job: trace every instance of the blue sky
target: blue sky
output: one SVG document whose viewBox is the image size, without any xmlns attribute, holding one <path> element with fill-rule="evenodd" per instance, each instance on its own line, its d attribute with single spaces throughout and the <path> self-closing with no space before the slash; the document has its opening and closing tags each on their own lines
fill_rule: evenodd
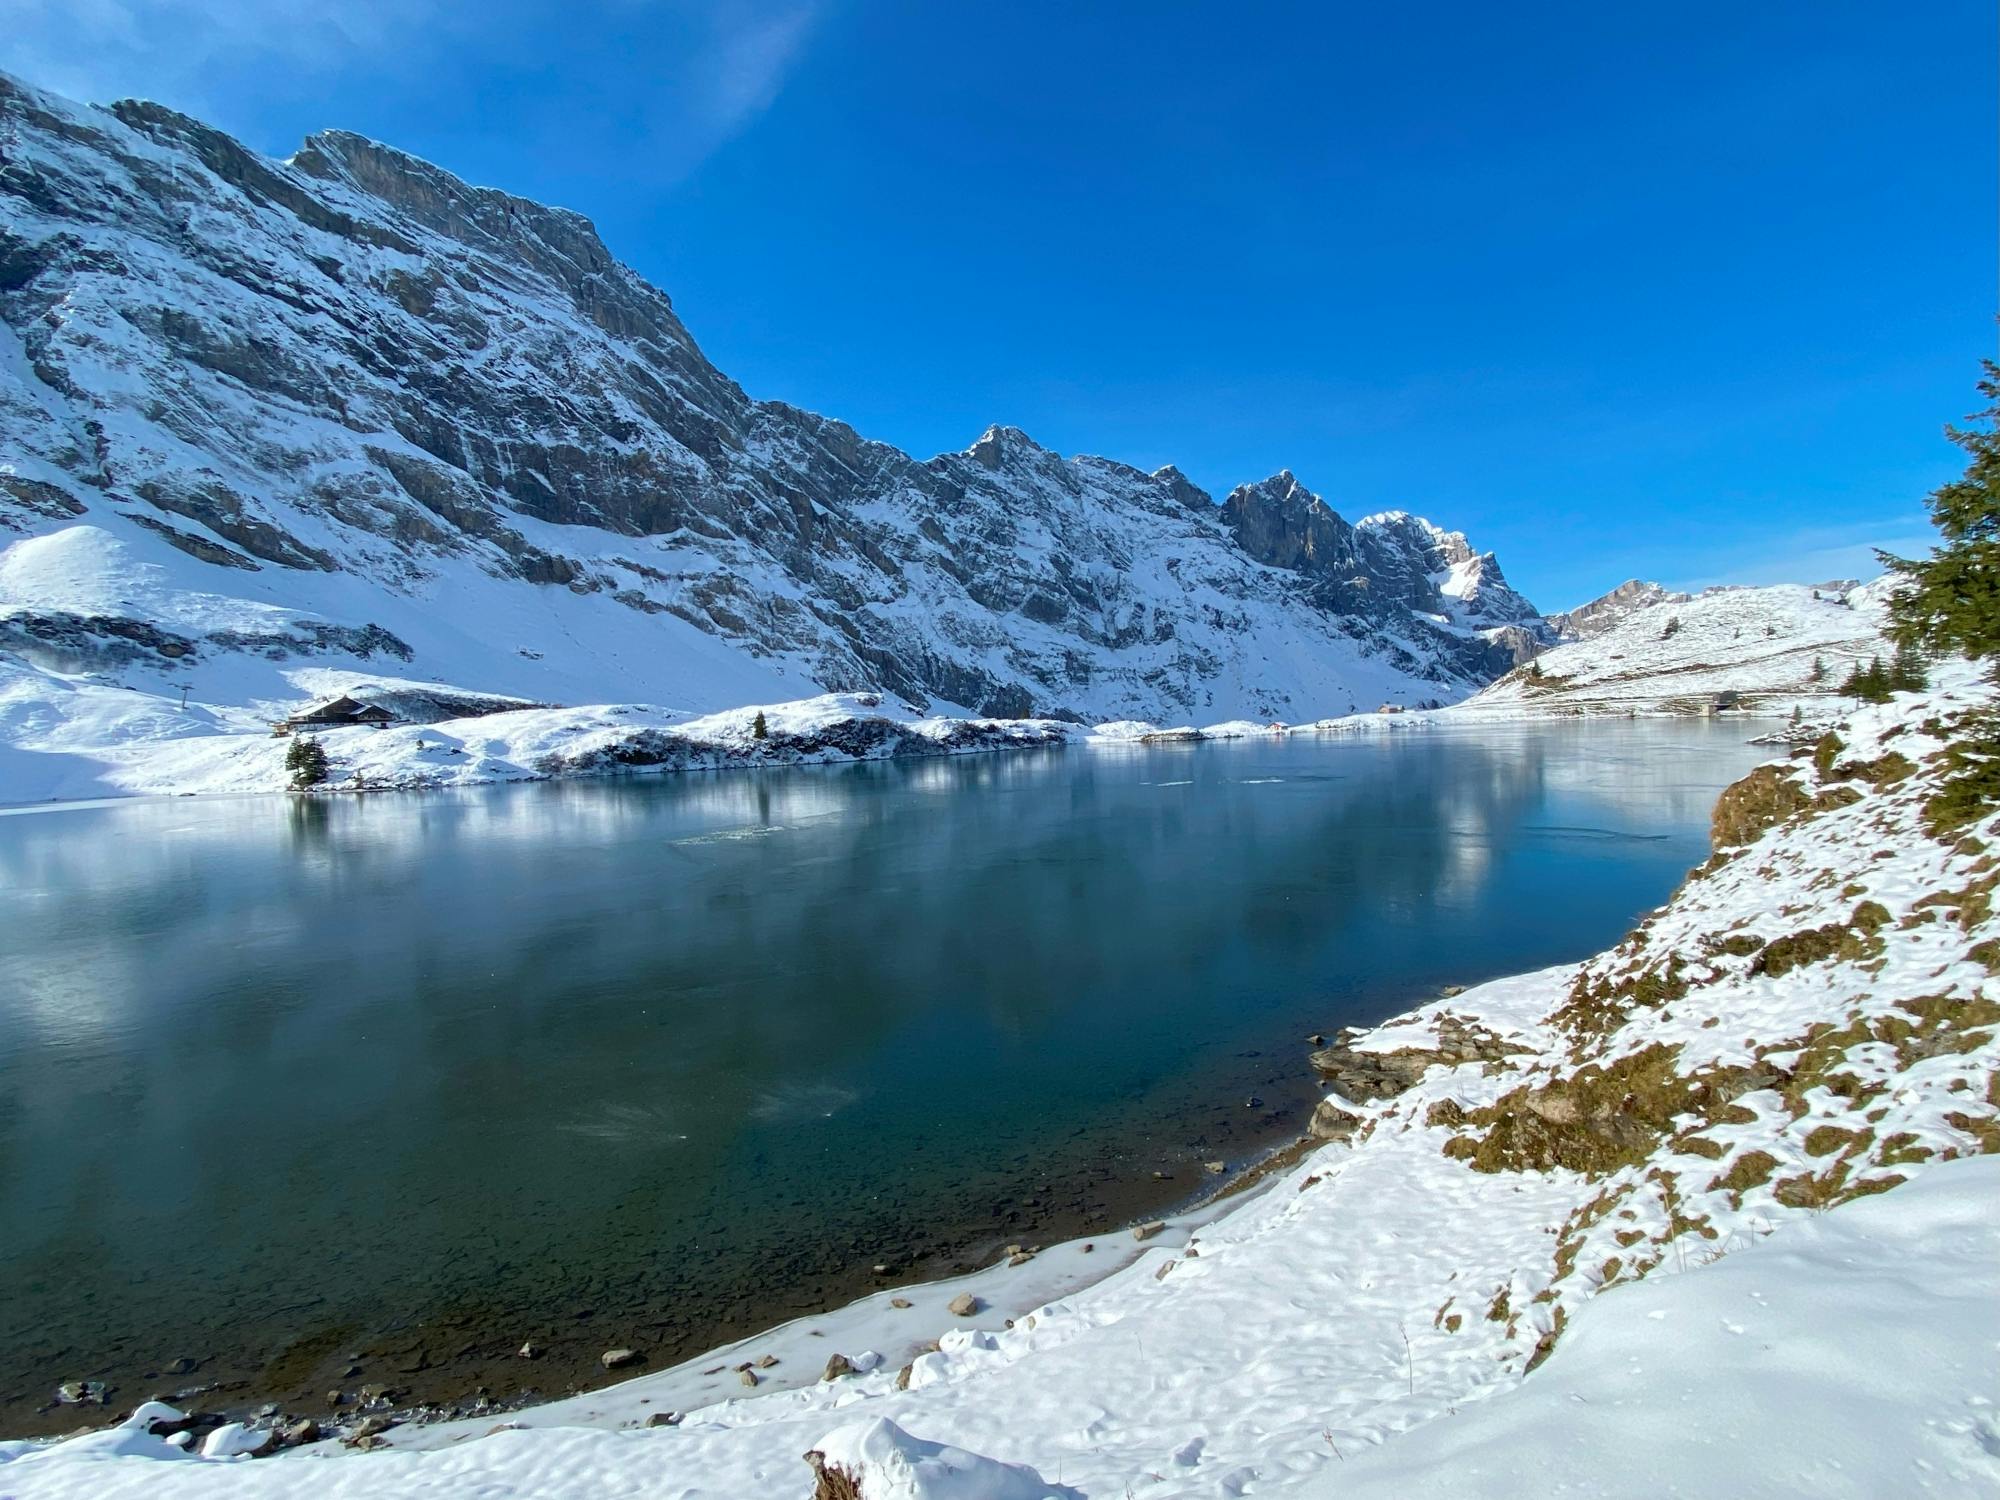
<svg viewBox="0 0 2000 1500">
<path fill-rule="evenodd" d="M 1922 494 L 1962 467 L 1938 429 L 1973 408 L 1977 359 L 1995 348 L 1995 13 L 1988 0 L 1490 4 L 927 4 L 872 0 L 578 0 L 461 5 L 432 0 L 0 0 L 0 66 L 80 98 L 146 95 L 198 114 L 276 155 L 328 124 L 378 137 L 479 181 L 588 213 L 616 254 L 668 291 L 707 353 L 750 391 L 824 411 L 920 454 L 963 447 L 994 420 L 1020 426 L 1054 449 L 1181 467 L 1216 492 L 1287 466 L 1347 516 L 1401 506 L 1470 532 L 1545 609 L 1571 604 L 1633 573 L 1685 584 L 1821 577 L 1863 569 L 1868 545 L 1923 546 Z"/>
</svg>

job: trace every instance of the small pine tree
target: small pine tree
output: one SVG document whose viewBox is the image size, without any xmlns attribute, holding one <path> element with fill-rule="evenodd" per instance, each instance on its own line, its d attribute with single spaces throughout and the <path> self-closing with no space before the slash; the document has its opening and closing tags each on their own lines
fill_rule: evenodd
<svg viewBox="0 0 2000 1500">
<path fill-rule="evenodd" d="M 1802 720 L 1802 710 L 1800 706 L 1795 704 L 1790 715 L 1790 722 L 1795 725 L 1799 724 Z"/>
<path fill-rule="evenodd" d="M 1887 670 L 1886 685 L 1891 692 L 1921 692 L 1928 686 L 1928 675 L 1921 659 L 1911 647 L 1902 644 L 1897 650 Z"/>
<path fill-rule="evenodd" d="M 1668 620 L 1662 633 L 1661 640 L 1669 639 L 1679 632 L 1682 623 L 1675 617 Z"/>
<path fill-rule="evenodd" d="M 1826 676 L 1826 666 L 1823 658 L 1815 656 L 1810 675 L 1810 681 L 1817 684 L 1823 682 Z"/>
<path fill-rule="evenodd" d="M 316 738 L 308 736 L 295 737 L 288 749 L 285 762 L 286 769 L 291 773 L 291 784 L 294 790 L 304 790 L 324 782 L 328 774 L 328 759 L 325 749 Z"/>
<path fill-rule="evenodd" d="M 1882 703 L 1887 701 L 1892 691 L 1890 673 L 1878 655 L 1865 668 L 1858 663 L 1839 688 L 1842 694 L 1867 703 Z"/>
<path fill-rule="evenodd" d="M 756 740 L 764 740 L 768 738 L 768 727 L 763 711 L 759 710 L 754 717 L 752 727 L 752 737 Z"/>
<path fill-rule="evenodd" d="M 1971 456 L 1963 477 L 1935 489 L 1926 500 L 1930 515 L 1943 540 L 1926 559 L 1911 560 L 1880 553 L 1882 561 L 1913 584 L 1890 600 L 1890 634 L 1898 645 L 1931 653 L 1960 652 L 1974 659 L 2000 657 L 2000 363 L 1987 359 L 1977 388 L 1989 404 L 1970 420 L 1984 425 L 1963 429 L 1947 425 L 1945 436 Z"/>
<path fill-rule="evenodd" d="M 1528 665 L 1528 675 L 1531 679 L 1540 680 L 1543 674 L 1541 665 L 1538 659 L 1532 659 Z"/>
</svg>

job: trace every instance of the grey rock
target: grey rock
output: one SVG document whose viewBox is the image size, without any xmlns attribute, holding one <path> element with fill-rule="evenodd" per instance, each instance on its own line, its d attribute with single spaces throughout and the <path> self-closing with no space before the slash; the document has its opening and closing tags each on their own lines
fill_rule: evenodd
<svg viewBox="0 0 2000 1500">
<path fill-rule="evenodd" d="M 1349 1139 L 1362 1123 L 1361 1117 L 1341 1108 L 1330 1099 L 1322 1099 L 1315 1108 L 1308 1122 L 1308 1133 L 1313 1139 L 1329 1141 Z"/>
<path fill-rule="evenodd" d="M 394 1428 L 397 1424 L 393 1418 L 380 1414 L 374 1414 L 365 1417 L 342 1437 L 343 1445 L 365 1451 L 379 1445 L 382 1434 Z"/>
<path fill-rule="evenodd" d="M 607 1370 L 627 1367 L 640 1361 L 641 1355 L 633 1349 L 621 1347 L 607 1350 L 600 1355 L 600 1364 Z"/>
<path fill-rule="evenodd" d="M 1164 1231 L 1166 1227 L 1164 1221 L 1154 1221 L 1133 1227 L 1132 1234 L 1135 1241 L 1144 1242 L 1155 1237 Z"/>
</svg>

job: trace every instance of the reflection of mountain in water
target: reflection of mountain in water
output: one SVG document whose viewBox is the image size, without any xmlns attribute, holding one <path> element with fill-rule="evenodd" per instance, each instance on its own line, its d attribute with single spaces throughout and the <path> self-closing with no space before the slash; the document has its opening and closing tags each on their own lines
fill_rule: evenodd
<svg viewBox="0 0 2000 1500">
<path fill-rule="evenodd" d="M 0 1313 L 1 1366 L 103 1338 L 142 1361 L 221 1326 L 273 1338 L 300 1318 L 419 1319 L 458 1296 L 516 1315 L 558 1296 L 711 1309 L 720 1284 L 789 1287 L 807 1301 L 827 1265 L 872 1260 L 883 1246 L 1104 1156 L 1168 1077 L 1198 1077 L 1210 1055 L 1296 1042 L 1299 1026 L 1368 1018 L 1437 983 L 1534 966 L 1602 944 L 1700 857 L 1708 797 L 1755 753 L 1693 725 L 1382 735 L 1123 752 L 1033 752 L 761 774 L 592 782 L 394 798 L 139 804 L 0 822 L 0 1200 L 0 1275 L 31 1291 Z M 87 1308 L 60 1289 L 90 1283 L 124 1289 Z M 117 1269 L 155 1267 L 136 1287 Z"/>
</svg>

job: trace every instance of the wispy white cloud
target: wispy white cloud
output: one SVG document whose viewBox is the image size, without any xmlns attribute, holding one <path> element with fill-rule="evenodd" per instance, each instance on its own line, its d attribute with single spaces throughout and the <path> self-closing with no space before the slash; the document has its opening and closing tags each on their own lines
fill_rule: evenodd
<svg viewBox="0 0 2000 1500">
<path fill-rule="evenodd" d="M 813 4 L 799 3 L 764 12 L 752 7 L 728 7 L 717 9 L 707 73 L 706 117 L 719 138 L 727 138 L 772 105 L 799 56 L 817 12 Z"/>
<path fill-rule="evenodd" d="M 281 87 L 287 72 L 332 72 L 372 58 L 390 62 L 406 55 L 405 47 L 437 24 L 441 9 L 429 0 L 348 0 L 340 5 L 317 0 L 0 0 L 0 34 L 6 35 L 5 67 L 30 81 L 74 98 L 98 102 L 129 96 L 151 98 L 192 113 L 210 113 L 252 80 Z"/>
<path fill-rule="evenodd" d="M 126 95 L 154 99 L 239 133 L 282 115 L 307 77 L 322 96 L 346 84 L 436 87 L 440 76 L 477 83 L 484 67 L 502 76 L 545 75 L 556 80 L 544 109 L 530 98 L 513 121 L 525 148 L 557 120 L 569 132 L 580 123 L 559 95 L 605 86 L 629 132 L 627 165 L 656 180 L 682 177 L 768 111 L 801 60 L 825 0 L 502 0 L 476 9 L 433 0 L 0 0 L 0 67 L 74 99 L 103 103 Z M 602 74 L 605 47 L 627 46 L 647 86 L 623 92 Z M 559 43 L 564 35 L 583 39 L 567 59 Z M 313 120 L 309 128 L 354 121 Z"/>
</svg>

